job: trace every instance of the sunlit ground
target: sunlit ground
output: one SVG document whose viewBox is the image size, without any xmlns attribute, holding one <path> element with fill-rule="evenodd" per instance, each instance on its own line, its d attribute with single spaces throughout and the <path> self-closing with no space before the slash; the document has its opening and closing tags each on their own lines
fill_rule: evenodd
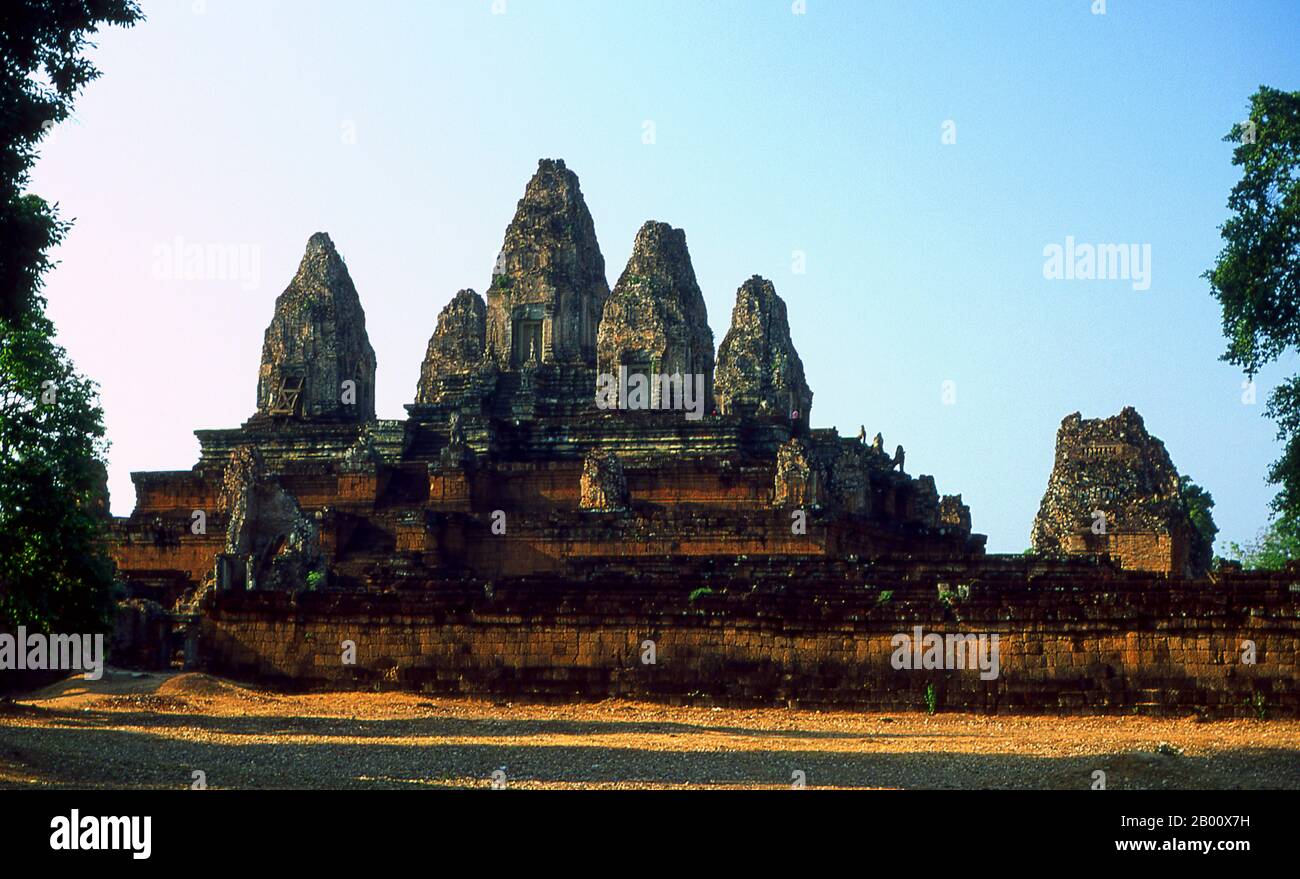
<svg viewBox="0 0 1300 879">
<path fill-rule="evenodd" d="M 201 776 L 209 788 L 789 788 L 801 781 L 809 788 L 1091 788 L 1104 772 L 1106 788 L 1300 788 L 1300 720 L 1205 721 L 1135 717 L 988 717 L 980 715 L 674 707 L 614 700 L 587 704 L 538 705 L 435 698 L 406 693 L 277 694 L 197 673 L 141 674 L 111 670 L 97 683 L 74 678 L 0 706 L 0 788 L 189 788 Z"/>
</svg>

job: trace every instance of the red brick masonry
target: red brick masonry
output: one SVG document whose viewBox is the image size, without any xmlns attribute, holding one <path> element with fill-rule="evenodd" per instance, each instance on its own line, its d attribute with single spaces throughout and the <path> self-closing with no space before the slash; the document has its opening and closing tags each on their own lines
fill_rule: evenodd
<svg viewBox="0 0 1300 879">
<path fill-rule="evenodd" d="M 820 568 L 817 582 L 777 584 L 754 573 L 751 587 L 736 587 L 748 574 L 713 572 L 713 593 L 690 598 L 690 589 L 653 589 L 637 575 L 577 583 L 541 576 L 499 581 L 490 588 L 464 583 L 416 593 L 222 593 L 200 622 L 200 653 L 211 670 L 291 688 L 402 688 L 429 692 L 551 700 L 623 697 L 744 704 L 790 704 L 888 710 L 923 710 L 931 683 L 938 709 L 997 712 L 1209 714 L 1215 716 L 1300 716 L 1297 646 L 1300 624 L 1300 575 L 1233 573 L 1217 579 L 1188 581 L 1127 572 L 1032 573 L 1032 566 L 989 557 L 976 570 L 935 573 L 921 583 L 910 573 L 841 565 L 834 584 Z M 999 635 L 1000 676 L 982 681 L 978 670 L 895 670 L 891 638 L 918 625 L 926 632 Z M 342 663 L 343 641 L 356 644 L 356 664 Z M 654 641 L 655 664 L 642 663 L 644 641 Z M 1246 640 L 1254 643 L 1254 664 L 1245 663 Z"/>
</svg>

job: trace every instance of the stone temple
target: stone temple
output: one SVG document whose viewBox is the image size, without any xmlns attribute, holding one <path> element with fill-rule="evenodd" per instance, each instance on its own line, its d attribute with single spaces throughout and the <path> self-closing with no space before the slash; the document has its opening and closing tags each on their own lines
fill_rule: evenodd
<svg viewBox="0 0 1300 879">
<path fill-rule="evenodd" d="M 642 225 L 613 290 L 577 176 L 558 160 L 542 160 L 520 199 L 482 294 L 462 288 L 437 315 L 405 419 L 375 418 L 376 357 L 366 332 L 363 297 L 329 235 L 311 235 L 296 275 L 277 299 L 266 331 L 252 416 L 239 427 L 198 431 L 200 458 L 189 471 L 135 472 L 136 509 L 113 522 L 109 548 L 133 601 L 153 608 L 135 632 L 169 620 L 172 640 L 151 656 L 182 649 L 188 663 L 295 686 L 410 686 L 427 690 L 563 698 L 620 695 L 890 706 L 921 705 L 931 685 L 943 704 L 979 709 L 1131 706 L 1176 678 L 1187 702 L 1238 711 L 1254 678 L 1223 687 L 1206 645 L 1257 624 L 1244 611 L 1226 622 L 1201 585 L 1177 586 L 1204 566 L 1169 457 L 1132 409 L 1104 422 L 1067 417 L 1058 436 L 1057 460 L 1032 534 L 1037 556 L 989 556 L 960 494 L 941 495 L 933 476 L 908 473 L 902 447 L 810 426 L 813 398 L 777 287 L 762 276 L 740 280 L 726 333 L 716 342 L 683 230 L 653 220 Z M 985 627 L 1009 638 L 1004 679 L 898 677 L 887 661 L 901 623 Z M 1145 640 L 1165 617 L 1205 621 L 1182 635 L 1204 665 L 1189 672 Z M 1290 594 L 1251 580 L 1240 594 L 1261 607 L 1290 607 Z M 1268 678 L 1290 704 L 1300 704 L 1293 664 Z M 344 638 L 357 644 L 357 665 L 339 665 L 336 645 Z M 1255 633 L 1266 652 L 1292 635 Z M 657 645 L 659 665 L 637 660 L 647 642 Z M 1093 531 L 1098 509 L 1107 517 L 1105 533 Z"/>
<path fill-rule="evenodd" d="M 983 537 L 971 533 L 969 512 L 956 497 L 940 498 L 933 477 L 908 475 L 893 457 L 861 441 L 807 426 L 812 398 L 781 299 L 772 282 L 755 276 L 741 283 L 715 368 L 714 338 L 683 230 L 652 220 L 639 229 L 628 263 L 611 292 L 591 217 L 575 174 L 561 161 L 543 160 L 517 205 L 484 297 L 461 289 L 438 316 L 405 421 L 375 419 L 375 361 L 357 288 L 333 242 L 322 232 L 310 237 L 298 272 L 278 299 L 266 332 L 254 415 L 239 429 L 200 430 L 201 460 L 188 472 L 136 473 L 137 510 L 121 527 L 116 553 L 125 572 L 170 580 L 172 590 L 283 587 L 328 583 L 330 589 L 393 589 L 456 572 L 487 577 L 564 571 L 605 556 L 782 554 L 867 557 L 905 551 L 921 558 L 963 558 L 983 553 Z M 597 407 L 598 375 L 647 378 L 645 407 Z M 703 390 L 694 419 L 683 405 L 695 378 Z M 791 512 L 806 510 L 806 533 L 794 533 Z M 205 513 L 206 533 L 192 533 L 193 512 Z M 493 514 L 499 511 L 505 533 L 493 532 Z M 300 572 L 299 583 L 272 571 Z"/>
</svg>

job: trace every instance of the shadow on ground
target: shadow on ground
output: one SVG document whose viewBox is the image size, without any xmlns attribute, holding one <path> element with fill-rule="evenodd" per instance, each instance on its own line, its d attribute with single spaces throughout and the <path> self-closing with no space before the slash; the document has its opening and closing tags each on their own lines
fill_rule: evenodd
<svg viewBox="0 0 1300 879">
<path fill-rule="evenodd" d="M 796 770 L 804 773 L 809 787 L 928 788 L 1090 788 L 1094 770 L 1106 771 L 1108 788 L 1230 789 L 1235 788 L 1300 788 L 1300 750 L 1246 749 L 1202 757 L 1138 752 L 1072 757 L 958 753 L 943 749 L 942 736 L 910 753 L 850 753 L 816 748 L 815 742 L 826 734 L 779 730 L 779 739 L 804 736 L 812 743 L 797 750 L 672 750 L 672 730 L 756 735 L 774 732 L 673 723 L 526 721 L 479 721 L 448 719 L 353 721 L 306 718 L 255 730 L 256 718 L 137 715 L 89 712 L 58 719 L 67 726 L 22 726 L 0 723 L 0 787 L 141 788 L 188 788 L 195 770 L 203 770 L 210 788 L 384 788 L 488 786 L 494 770 L 503 769 L 508 786 L 717 785 L 788 787 Z M 634 746 L 558 745 L 528 740 L 560 733 L 590 737 L 634 733 L 650 737 Z M 519 743 L 396 744 L 365 739 L 414 737 L 518 737 Z M 320 743 L 238 741 L 250 735 L 272 736 L 286 732 L 337 739 Z M 183 738 L 185 725 L 234 740 L 196 741 Z M 138 722 L 139 729 L 109 729 Z"/>
</svg>

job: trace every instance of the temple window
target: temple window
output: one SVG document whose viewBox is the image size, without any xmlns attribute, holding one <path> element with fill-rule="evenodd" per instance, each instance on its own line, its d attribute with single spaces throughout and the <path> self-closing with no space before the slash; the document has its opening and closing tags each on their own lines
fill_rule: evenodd
<svg viewBox="0 0 1300 879">
<path fill-rule="evenodd" d="M 542 321 L 535 319 L 515 319 L 512 336 L 513 347 L 512 354 L 512 361 L 514 365 L 519 366 L 528 363 L 540 363 L 542 356 Z"/>
<path fill-rule="evenodd" d="M 636 408 L 650 408 L 652 404 L 652 397 L 654 390 L 652 364 L 650 358 L 633 355 L 624 360 L 623 366 L 626 370 L 628 386 L 630 389 L 633 385 L 633 376 L 640 374 L 644 376 L 644 396 L 638 397 L 629 394 L 629 409 Z M 639 406 L 630 404 L 640 402 Z"/>
<path fill-rule="evenodd" d="M 302 393 L 305 382 L 304 377 L 299 375 L 281 375 L 272 392 L 272 396 L 268 409 L 268 414 L 275 416 L 296 416 L 301 414 L 302 398 Z"/>
</svg>

